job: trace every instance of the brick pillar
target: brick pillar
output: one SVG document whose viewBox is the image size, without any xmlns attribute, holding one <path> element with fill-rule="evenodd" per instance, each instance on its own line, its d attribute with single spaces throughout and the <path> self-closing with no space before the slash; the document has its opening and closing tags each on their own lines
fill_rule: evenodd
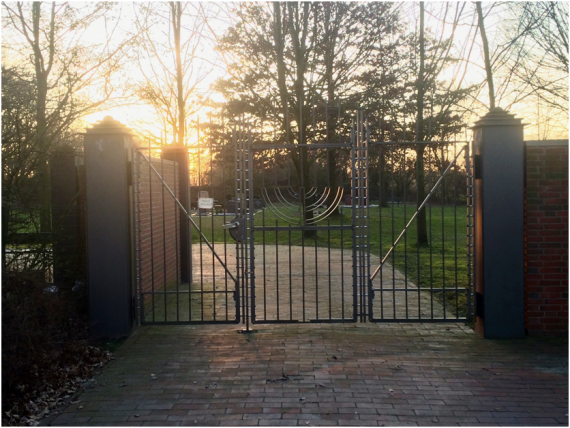
<svg viewBox="0 0 570 428">
<path fill-rule="evenodd" d="M 524 317 L 524 164 L 524 149 L 523 124 L 511 114 L 500 108 L 495 108 L 473 125 L 474 135 L 474 170 L 475 186 L 474 193 L 475 215 L 475 289 L 476 318 L 475 329 L 482 337 L 494 339 L 521 338 L 525 336 Z"/>
<path fill-rule="evenodd" d="M 190 214 L 190 191 L 188 149 L 183 146 L 175 146 L 173 147 L 163 148 L 162 154 L 164 158 L 178 163 L 179 201 L 186 211 Z M 180 210 L 179 218 L 180 268 L 180 279 L 182 284 L 192 284 L 192 252 L 191 225 L 186 215 Z"/>
<path fill-rule="evenodd" d="M 132 154 L 132 135 L 124 125 L 109 116 L 85 131 L 85 141 L 87 248 L 89 301 L 91 337 L 95 339 L 128 336 L 132 331 L 135 317 L 133 300 L 134 292 L 131 219 L 131 181 L 129 164 Z"/>
</svg>

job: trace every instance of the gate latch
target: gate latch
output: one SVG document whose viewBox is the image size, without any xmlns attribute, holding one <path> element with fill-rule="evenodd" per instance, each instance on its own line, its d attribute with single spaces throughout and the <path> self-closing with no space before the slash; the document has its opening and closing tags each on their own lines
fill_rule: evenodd
<svg viewBox="0 0 570 428">
<path fill-rule="evenodd" d="M 245 223 L 242 218 L 236 217 L 229 222 L 223 225 L 223 229 L 228 230 L 231 237 L 238 242 L 242 242 L 245 236 L 245 232 L 244 229 Z"/>
</svg>

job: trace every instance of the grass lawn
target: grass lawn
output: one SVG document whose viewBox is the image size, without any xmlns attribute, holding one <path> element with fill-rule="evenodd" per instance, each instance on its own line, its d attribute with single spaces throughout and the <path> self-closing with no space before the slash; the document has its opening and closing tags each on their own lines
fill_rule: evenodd
<svg viewBox="0 0 570 428">
<path fill-rule="evenodd" d="M 427 206 L 426 210 L 429 244 L 417 247 L 416 242 L 416 224 L 415 220 L 390 255 L 388 261 L 399 270 L 407 275 L 410 281 L 424 288 L 446 288 L 446 302 L 454 307 L 457 300 L 460 308 L 466 307 L 466 293 L 462 291 L 468 286 L 466 247 L 466 208 L 462 206 L 453 207 Z M 415 206 L 391 205 L 387 208 L 369 207 L 369 238 L 371 253 L 382 258 L 390 249 L 394 241 L 400 234 L 409 220 L 415 212 Z M 315 237 L 303 237 L 300 231 L 258 231 L 255 235 L 256 243 L 291 245 L 315 246 Z M 193 219 L 210 242 L 233 242 L 227 231 L 223 231 L 224 216 L 194 216 Z M 326 247 L 351 249 L 353 244 L 350 230 L 343 231 L 318 231 L 316 243 L 317 247 Z M 254 226 L 289 226 L 286 222 L 279 219 L 267 208 L 256 213 Z M 333 225 L 351 225 L 350 208 L 343 208 L 343 216 L 338 215 L 319 223 L 318 226 Z M 194 229 L 192 241 L 196 243 L 200 240 L 198 233 Z M 227 215 L 224 222 L 229 222 L 234 215 Z M 436 293 L 436 297 L 441 301 L 443 293 Z M 281 205 L 279 210 L 288 213 Z M 371 266 L 371 274 L 377 267 Z M 456 284 L 460 291 L 455 293 Z"/>
</svg>

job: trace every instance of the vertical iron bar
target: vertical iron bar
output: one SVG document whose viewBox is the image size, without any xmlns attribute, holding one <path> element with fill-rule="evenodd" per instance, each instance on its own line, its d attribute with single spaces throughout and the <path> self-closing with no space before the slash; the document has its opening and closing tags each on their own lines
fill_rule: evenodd
<svg viewBox="0 0 570 428">
<path fill-rule="evenodd" d="M 467 195 L 466 199 L 467 205 L 467 274 L 468 274 L 466 295 L 467 293 L 467 321 L 471 322 L 473 318 L 472 303 L 473 282 L 472 284 L 473 272 L 472 268 L 473 266 L 473 178 L 471 164 L 469 142 L 466 135 L 465 157 L 467 180 Z"/>
<path fill-rule="evenodd" d="M 344 230 L 342 226 L 344 226 L 344 217 L 342 209 L 341 211 L 341 231 L 340 229 L 341 237 L 341 245 L 340 243 L 341 251 L 341 293 L 342 307 L 341 305 L 342 318 L 344 321 L 345 317 L 345 301 L 344 284 L 345 284 L 344 275 Z"/>
<path fill-rule="evenodd" d="M 211 134 L 212 132 L 212 128 L 211 115 L 209 120 L 210 128 L 209 148 L 210 154 L 210 163 L 209 167 L 210 173 L 210 187 L 211 193 L 210 197 L 214 200 L 212 204 L 211 220 L 211 238 L 212 252 L 215 252 L 214 224 L 215 208 L 215 203 L 213 181 L 213 151 L 212 138 Z M 213 321 L 217 320 L 216 319 L 216 285 L 215 258 L 213 253 L 212 256 L 212 271 L 213 279 L 212 277 L 213 299 Z"/>
<path fill-rule="evenodd" d="M 288 233 L 288 240 L 289 262 L 289 306 L 290 320 L 293 320 L 292 309 L 292 241 L 291 230 L 289 230 Z"/>
<path fill-rule="evenodd" d="M 331 266 L 331 253 L 330 230 L 330 219 L 327 219 L 327 238 L 328 260 L 328 282 L 329 294 L 328 292 L 329 298 L 329 320 L 332 319 L 332 289 Z M 342 247 L 341 250 L 342 252 Z"/>
<path fill-rule="evenodd" d="M 239 177 L 238 181 L 239 189 L 239 209 L 238 207 L 240 221 L 243 222 L 246 220 L 244 216 L 245 201 L 244 200 L 244 179 L 243 175 L 245 166 L 243 148 L 243 117 L 240 117 L 240 120 L 237 143 L 239 148 Z M 239 244 L 240 263 L 241 283 L 241 299 L 242 323 L 245 324 L 247 319 L 246 308 L 247 297 L 246 292 L 247 281 L 245 272 L 246 266 L 245 254 L 243 237 Z"/>
<path fill-rule="evenodd" d="M 154 265 L 154 226 L 153 209 L 152 186 L 152 182 L 153 176 L 151 171 L 151 167 L 152 157 L 149 149 L 149 165 L 148 169 L 149 185 L 149 198 L 150 220 L 151 251 L 151 279 L 152 301 L 152 321 L 155 321 L 155 288 Z"/>
<path fill-rule="evenodd" d="M 249 239 L 249 287 L 251 299 L 250 302 L 251 322 L 255 322 L 255 266 L 254 241 L 255 243 L 254 234 L 254 214 L 253 195 L 254 191 L 253 184 L 253 166 L 252 139 L 251 129 L 248 128 L 247 155 L 248 153 L 248 176 L 247 185 L 249 204 L 249 229 L 248 233 Z"/>
<path fill-rule="evenodd" d="M 383 258 L 383 240 L 382 231 L 383 233 L 382 220 L 383 196 L 382 196 L 386 189 L 384 184 L 385 174 L 384 176 L 385 162 L 385 147 L 381 145 L 379 153 L 379 163 L 381 162 L 382 169 L 379 170 L 380 176 L 381 177 L 380 181 L 381 191 L 379 201 L 379 207 L 378 211 L 379 215 L 379 252 L 380 260 L 384 259 Z M 381 319 L 384 319 L 384 299 L 383 276 L 383 269 L 381 269 L 379 275 L 380 273 L 380 315 Z M 382 143 L 384 139 L 383 131 L 381 137 Z M 371 311 L 373 308 L 371 305 Z M 371 282 L 371 287 L 373 286 Z"/>
<path fill-rule="evenodd" d="M 265 233 L 266 235 L 265 226 L 265 210 L 263 207 L 262 212 L 262 224 L 263 228 L 262 237 L 263 259 L 263 292 L 264 298 L 263 296 L 264 306 L 264 320 L 268 319 L 267 318 L 267 298 L 266 275 L 266 240 Z M 264 177 L 265 165 L 265 150 L 262 153 L 262 188 L 265 189 L 265 181 Z"/>
<path fill-rule="evenodd" d="M 186 264 L 190 271 L 185 274 L 188 278 L 188 293 L 189 315 L 189 321 L 192 321 L 192 286 L 194 281 L 193 268 L 194 264 L 193 255 L 194 255 L 193 248 L 193 239 L 192 235 L 193 227 L 189 217 L 192 215 L 192 181 L 190 172 L 187 174 L 183 174 L 183 177 L 187 177 L 187 181 L 186 186 L 188 194 L 188 206 L 186 207 L 188 210 L 188 217 L 185 217 L 187 235 L 182 237 L 188 241 L 188 253 L 186 258 L 188 261 L 180 264 L 182 265 Z M 188 148 L 184 154 L 186 158 L 183 164 L 190 169 L 190 154 Z M 181 190 L 185 187 L 182 185 Z"/>
<path fill-rule="evenodd" d="M 203 241 L 202 234 L 199 235 L 200 257 L 200 295 L 201 321 L 204 321 L 204 283 L 203 274 L 204 270 L 203 263 Z M 202 188 L 201 173 L 201 150 L 199 147 L 198 152 L 198 191 L 197 206 L 199 225 L 200 230 L 203 230 L 202 223 L 202 212 L 199 206 L 199 199 L 201 195 Z M 200 127 L 199 116 L 197 122 L 197 145 L 200 146 Z"/>
<path fill-rule="evenodd" d="M 370 142 L 370 124 L 367 116 L 366 121 L 366 138 L 364 141 L 364 149 L 363 153 L 364 163 L 364 236 L 365 243 L 364 254 L 364 277 L 362 281 L 362 289 L 365 294 L 365 307 L 369 308 L 367 315 L 370 319 L 372 315 L 372 291 L 368 284 L 370 276 L 370 195 L 370 189 L 368 179 L 369 158 Z M 366 321 L 366 316 L 363 320 Z"/>
<path fill-rule="evenodd" d="M 419 249 L 420 245 L 419 239 L 416 238 L 417 266 L 417 281 L 418 307 L 418 318 L 421 319 L 421 294 L 420 290 L 421 286 L 420 267 L 420 253 Z M 420 191 L 419 184 L 419 166 L 420 162 L 417 154 L 418 154 L 419 150 L 417 149 L 420 145 L 416 144 L 416 200 L 418 200 L 417 196 Z M 416 237 L 419 237 L 418 231 L 419 223 L 420 222 L 416 221 Z M 425 178 L 425 174 L 423 174 L 423 155 L 424 151 L 422 149 L 421 153 L 422 159 L 421 166 L 422 164 L 422 173 Z M 425 183 L 425 179 L 423 180 Z"/>
<path fill-rule="evenodd" d="M 358 255 L 357 250 L 358 240 L 356 219 L 357 197 L 356 162 L 356 136 L 355 121 L 353 117 L 352 121 L 351 132 L 351 176 L 352 174 L 351 185 L 352 190 L 351 199 L 351 213 L 352 235 L 352 262 L 353 266 L 352 273 L 353 310 L 353 320 L 356 321 L 360 315 L 360 311 L 358 307 L 358 297 L 357 293 L 358 279 Z"/>
<path fill-rule="evenodd" d="M 137 221 L 137 239 L 138 275 L 138 279 L 139 319 L 141 324 L 144 324 L 144 306 L 143 283 L 142 253 L 142 247 L 141 236 L 142 232 L 141 227 L 141 210 L 140 206 L 141 204 L 140 197 L 141 189 L 140 191 L 141 172 L 140 151 L 135 150 L 134 160 L 135 162 L 134 168 L 135 174 L 135 186 Z"/>
<path fill-rule="evenodd" d="M 225 153 L 227 144 L 225 144 L 219 149 L 221 150 L 222 164 L 222 198 L 224 205 L 222 211 L 222 224 L 226 224 L 226 217 L 227 205 L 226 194 L 227 190 L 225 174 L 226 164 Z M 228 283 L 227 272 L 225 272 L 224 275 L 225 316 L 225 320 L 228 321 Z M 227 260 L 227 230 L 223 229 L 224 265 L 228 267 Z M 224 132 L 223 113 L 222 109 L 222 125 L 221 132 Z"/>
<path fill-rule="evenodd" d="M 174 200 L 174 213 L 175 223 L 174 227 L 175 243 L 175 260 L 176 282 L 176 286 L 178 291 L 176 295 L 177 315 L 177 320 L 180 321 L 180 289 L 181 281 L 179 265 L 180 261 L 179 260 L 178 247 L 179 249 L 179 228 L 180 228 L 177 202 L 178 201 Z M 177 182 L 177 164 L 179 169 L 180 168 L 179 164 L 173 160 L 172 164 L 173 172 L 173 190 L 176 194 L 177 185 L 180 186 Z M 178 190 L 178 195 L 180 193 Z"/>
<path fill-rule="evenodd" d="M 394 203 L 395 205 L 394 196 L 394 158 L 394 153 L 395 149 L 393 149 L 391 153 L 391 193 L 392 197 L 391 218 L 391 243 L 395 242 L 395 234 Z M 393 319 L 397 318 L 396 313 L 396 297 L 395 264 L 395 256 L 396 250 L 392 251 L 392 278 L 393 308 Z M 391 147 L 397 147 L 396 145 Z"/>
<path fill-rule="evenodd" d="M 445 177 L 441 184 L 441 205 L 442 221 L 441 225 L 442 229 L 442 273 L 443 305 L 443 311 L 444 319 L 447 319 L 446 310 L 446 292 L 445 269 L 445 231 L 444 227 L 445 195 Z M 442 167 L 443 171 L 444 159 L 444 149 L 442 145 L 441 151 Z"/>
<path fill-rule="evenodd" d="M 456 319 L 460 318 L 459 317 L 459 301 L 458 297 L 459 293 L 458 284 L 458 277 L 457 270 L 458 266 L 457 247 L 457 163 L 455 163 L 454 168 L 454 173 L 453 177 L 454 185 L 454 253 L 455 259 L 454 263 L 455 277 L 455 284 L 456 306 Z M 457 142 L 455 142 L 454 147 L 454 159 L 456 159 L 457 153 Z"/>
<path fill-rule="evenodd" d="M 328 123 L 329 125 L 328 118 L 328 98 L 325 102 L 325 142 L 327 145 L 329 141 L 328 130 Z M 330 175 L 329 173 L 330 169 L 329 165 L 330 161 L 330 150 L 332 149 L 326 149 L 326 168 L 327 174 L 326 172 L 327 182 L 327 187 L 330 188 Z"/>
<path fill-rule="evenodd" d="M 234 215 L 239 219 L 240 209 L 239 186 L 238 182 L 240 173 L 239 168 L 239 159 L 238 132 L 237 127 L 234 122 L 234 126 L 232 130 L 232 142 L 234 157 L 234 170 L 235 178 L 234 183 L 235 211 Z M 240 287 L 243 280 L 241 276 L 240 251 L 240 242 L 236 240 L 235 245 L 236 268 L 237 278 L 237 282 L 235 288 L 236 321 L 240 322 L 242 314 L 241 309 L 241 301 L 243 300 Z"/>
<path fill-rule="evenodd" d="M 432 240 L 432 202 L 430 198 L 429 205 L 429 256 L 430 264 L 429 262 L 430 270 L 430 301 L 431 319 L 435 318 L 434 317 L 434 306 L 433 283 L 433 263 Z M 433 182 L 431 164 L 431 146 L 428 152 L 428 160 L 429 182 L 429 187 L 432 188 Z"/>
<path fill-rule="evenodd" d="M 277 309 L 276 314 L 277 320 L 280 320 L 280 313 L 279 292 L 279 263 L 278 259 L 279 247 L 278 241 L 279 241 L 278 233 L 279 233 L 277 228 L 278 224 L 278 220 L 276 218 L 275 222 L 276 228 L 275 232 L 276 250 L 276 299 Z M 291 259 L 289 262 L 289 269 L 291 269 Z M 291 257 L 290 254 L 289 257 Z"/>
<path fill-rule="evenodd" d="M 164 309 L 165 307 L 164 321 L 167 321 L 168 308 L 167 306 L 168 302 L 167 285 L 166 257 L 166 233 L 165 210 L 165 204 L 164 185 L 161 185 L 161 192 L 162 224 L 163 251 L 163 275 L 164 297 Z M 165 157 L 161 156 L 161 177 L 164 177 L 164 158 Z"/>
<path fill-rule="evenodd" d="M 307 321 L 306 320 L 306 310 L 305 305 L 306 307 L 305 278 L 305 233 L 304 227 L 301 231 L 301 250 L 302 254 L 301 258 L 302 264 L 302 302 L 303 318 L 303 322 Z M 304 217 L 305 214 L 304 209 L 304 203 L 303 203 L 305 195 L 304 189 L 302 186 L 299 190 L 299 194 L 301 203 L 301 217 Z M 302 224 L 305 225 L 304 219 L 302 219 Z"/>
<path fill-rule="evenodd" d="M 356 180 L 356 186 L 355 190 L 356 196 L 356 210 L 354 214 L 356 223 L 356 237 L 357 241 L 356 245 L 357 257 L 357 277 L 358 297 L 359 319 L 362 323 L 364 310 L 363 303 L 362 283 L 361 285 L 363 264 L 362 259 L 362 230 L 361 226 L 362 218 L 362 188 L 361 165 L 362 125 L 362 111 L 357 111 L 355 140 L 356 162 L 356 172 L 355 176 Z"/>
<path fill-rule="evenodd" d="M 405 318 L 408 320 L 409 316 L 408 287 L 408 282 L 407 249 L 407 231 L 404 235 L 404 268 L 405 300 Z M 404 146 L 404 159 L 402 172 L 403 172 L 404 201 L 404 220 L 403 224 L 406 225 L 407 223 L 407 185 L 406 162 L 407 146 Z"/>
<path fill-rule="evenodd" d="M 318 262 L 317 241 L 317 230 L 315 230 L 314 241 L 315 239 L 314 251 L 315 249 L 315 279 L 316 301 L 316 318 L 318 321 L 319 317 L 319 292 L 318 275 L 319 277 L 318 268 Z"/>
</svg>

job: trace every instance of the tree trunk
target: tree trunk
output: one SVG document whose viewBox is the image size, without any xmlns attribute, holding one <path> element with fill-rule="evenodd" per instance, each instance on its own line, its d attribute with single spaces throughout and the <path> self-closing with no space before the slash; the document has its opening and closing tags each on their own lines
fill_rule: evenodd
<svg viewBox="0 0 570 428">
<path fill-rule="evenodd" d="M 479 0 L 476 4 L 478 18 L 478 22 L 480 29 L 483 45 L 485 66 L 489 91 L 490 109 L 495 109 L 495 98 L 493 78 L 492 70 L 490 60 L 488 42 L 484 25 L 484 21 L 481 4 Z"/>
<path fill-rule="evenodd" d="M 331 3 L 323 2 L 324 14 L 324 20 L 326 45 L 325 70 L 327 89 L 327 96 L 328 102 L 332 102 L 334 106 L 336 88 L 333 76 L 333 64 L 335 52 L 334 53 L 337 30 L 337 25 L 331 26 Z M 333 206 L 338 188 L 338 178 L 337 151 L 340 149 L 327 149 L 328 157 L 327 171 L 330 190 L 329 196 L 327 198 L 326 203 L 327 207 Z M 335 138 L 335 120 L 333 115 L 327 117 L 327 142 L 337 142 Z M 334 214 L 339 214 L 336 210 Z"/>
<path fill-rule="evenodd" d="M 177 144 L 183 147 L 185 138 L 185 106 L 182 69 L 181 50 L 181 15 L 182 15 L 180 2 L 172 2 L 171 5 L 173 31 L 174 35 L 176 62 L 177 94 L 178 116 Z"/>
<path fill-rule="evenodd" d="M 50 144 L 47 133 L 47 122 L 46 111 L 48 84 L 49 69 L 51 66 L 51 61 L 45 64 L 45 60 L 41 51 L 40 40 L 41 2 L 34 2 L 32 5 L 32 24 L 33 40 L 32 45 L 34 56 L 35 75 L 37 84 L 37 96 L 36 117 L 37 123 L 36 146 L 40 156 L 38 163 L 38 174 L 40 178 L 39 191 L 40 195 L 40 232 L 49 232 L 51 229 L 51 214 L 50 185 L 48 155 Z M 50 34 L 53 38 L 54 14 L 54 10 L 52 4 L 52 13 L 50 23 Z M 54 47 L 51 40 L 49 44 L 50 52 L 50 61 L 53 57 L 53 51 Z"/>
</svg>

